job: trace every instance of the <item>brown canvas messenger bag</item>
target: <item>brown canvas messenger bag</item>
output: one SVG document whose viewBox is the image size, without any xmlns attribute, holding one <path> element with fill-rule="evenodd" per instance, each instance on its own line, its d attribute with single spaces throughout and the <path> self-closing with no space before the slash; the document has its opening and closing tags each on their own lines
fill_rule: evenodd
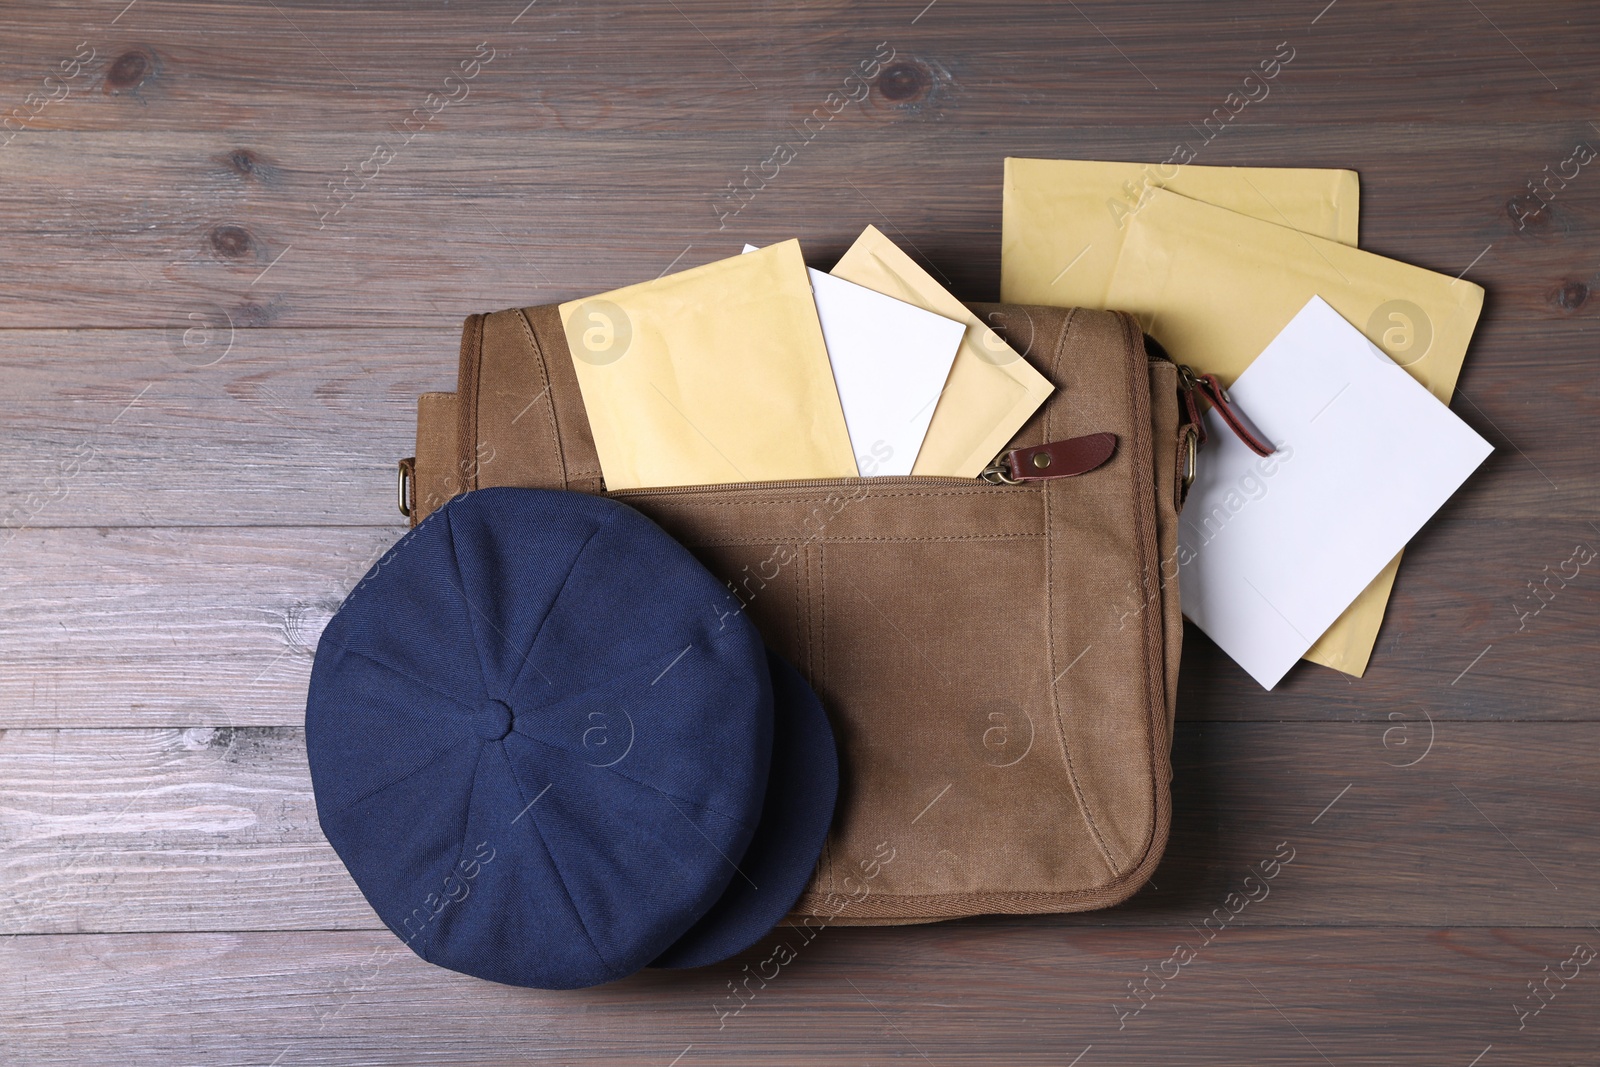
<svg viewBox="0 0 1600 1067">
<path fill-rule="evenodd" d="M 1056 386 L 1055 390 L 981 479 L 905 476 L 640 489 L 609 494 L 647 514 L 732 587 L 769 646 L 796 665 L 817 691 L 833 722 L 842 763 L 839 803 L 829 840 L 791 920 L 813 925 L 923 922 L 979 914 L 1079 911 L 1116 904 L 1135 893 L 1157 866 L 1168 834 L 1171 732 L 1182 629 L 1177 592 L 1177 517 L 1196 442 L 1194 409 L 1176 366 L 1147 344 L 1131 315 L 1091 310 L 981 303 L 972 308 Z M 457 392 L 421 395 L 415 457 L 401 461 L 401 507 L 416 524 L 456 494 L 494 485 L 607 493 L 557 307 L 549 305 L 470 316 L 464 326 Z"/>
</svg>

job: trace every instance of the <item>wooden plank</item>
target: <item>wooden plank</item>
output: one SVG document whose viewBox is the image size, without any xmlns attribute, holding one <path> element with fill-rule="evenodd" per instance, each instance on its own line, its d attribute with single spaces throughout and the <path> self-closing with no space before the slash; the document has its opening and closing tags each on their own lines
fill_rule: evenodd
<svg viewBox="0 0 1600 1067">
<path fill-rule="evenodd" d="M 22 532 L 0 554 L 0 632 L 0 715 L 6 725 L 297 725 L 303 721 L 304 697 L 312 654 L 324 623 L 372 565 L 404 530 L 398 526 L 284 530 L 269 528 L 96 529 Z"/>
<path fill-rule="evenodd" d="M 194 324 L 179 319 L 170 329 L 126 331 L 0 331 L 0 363 L 10 375 L 0 406 L 0 527 L 172 525 L 383 525 L 398 535 L 405 520 L 396 509 L 395 463 L 414 452 L 417 393 L 453 387 L 460 326 L 430 330 L 337 331 L 331 335 L 297 330 L 230 329 L 221 316 Z"/>
<path fill-rule="evenodd" d="M 405 529 L 396 525 L 363 527 L 96 527 L 3 531 L 0 571 L 0 726 L 279 726 L 300 724 L 310 659 L 322 626 L 368 569 Z M 1416 720 L 1593 720 L 1593 635 L 1600 624 L 1600 573 L 1592 563 L 1567 585 L 1543 579 L 1562 570 L 1577 542 L 1600 548 L 1600 538 L 1579 520 L 1469 521 L 1446 518 L 1424 533 L 1407 555 L 1371 669 L 1361 681 L 1311 664 L 1299 665 L 1274 692 L 1264 691 L 1195 629 L 1187 629 L 1178 713 L 1185 720 L 1383 720 L 1392 713 Z M 301 491 L 337 501 L 369 479 L 375 510 L 383 473 L 374 470 Z M 222 463 L 213 483 L 185 487 L 194 501 L 226 496 L 230 467 Z M 1125 600 L 1103 605 L 1104 626 L 1114 628 L 1141 603 L 1135 590 Z"/>
<path fill-rule="evenodd" d="M 816 262 L 827 266 L 869 222 L 901 241 L 967 299 L 990 299 L 998 290 L 1001 163 L 1006 154 L 1163 160 L 1180 131 L 1150 126 L 958 128 L 921 120 L 889 128 L 828 126 L 745 200 L 728 200 L 726 186 L 769 156 L 771 139 L 697 133 L 465 132 L 447 129 L 416 139 L 374 174 L 354 177 L 372 149 L 344 135 L 301 129 L 246 146 L 272 161 L 272 183 L 240 178 L 226 161 L 235 145 L 205 132 L 52 132 L 18 137 L 2 152 L 9 194 L 0 208 L 0 253 L 14 266 L 0 327 L 165 327 L 198 311 L 220 307 L 240 326 L 450 325 L 472 310 L 552 301 L 609 289 L 733 254 L 741 244 L 800 236 Z M 1275 121 L 1242 126 L 1196 157 L 1197 163 L 1343 166 L 1363 172 L 1365 247 L 1455 276 L 1463 271 L 1498 294 L 1490 313 L 1515 312 L 1517 321 L 1568 321 L 1599 281 L 1600 248 L 1585 222 L 1600 213 L 1600 182 L 1572 181 L 1533 224 L 1518 231 L 1506 203 L 1593 132 L 1576 120 L 1471 129 L 1480 181 L 1460 181 L 1463 127 L 1359 120 L 1312 129 Z"/>
<path fill-rule="evenodd" d="M 1181 726 L 1175 746 L 1174 824 L 1165 860 L 1148 887 L 1123 908 L 1074 916 L 984 920 L 986 925 L 1027 927 L 1047 941 L 1060 928 L 1128 924 L 1180 928 L 1199 924 L 1282 846 L 1293 858 L 1251 914 L 1251 925 L 1364 924 L 1482 926 L 1583 926 L 1600 906 L 1600 840 L 1570 831 L 1600 819 L 1595 767 L 1600 760 L 1600 724 L 1464 723 L 1412 723 L 1202 724 Z M 0 909 L 0 934 L 375 928 L 379 925 L 318 829 L 300 730 L 289 726 L 148 730 L 10 730 L 0 740 L 0 808 L 5 814 L 0 880 L 11 891 Z M 1428 886 L 1428 892 L 1396 893 L 1400 886 Z"/>
<path fill-rule="evenodd" d="M 1599 940 L 1591 929 L 1464 930 L 1423 928 L 1275 929 L 1246 925 L 1243 918 L 1205 945 L 1190 932 L 1148 928 L 1044 930 L 975 924 L 821 931 L 807 944 L 789 935 L 790 961 L 774 964 L 775 939 L 730 962 L 691 971 L 647 972 L 596 989 L 555 993 L 495 986 L 420 962 L 389 935 L 365 932 L 93 935 L 16 938 L 0 943 L 0 963 L 11 993 L 0 1004 L 9 1050 L 32 1067 L 86 1063 L 359 1066 L 394 1062 L 494 1066 L 506 1063 L 811 1065 L 850 1049 L 857 1062 L 1090 1067 L 1103 1064 L 1406 1065 L 1592 1062 L 1600 987 L 1593 969 L 1566 962 Z M 1528 985 L 1563 970 L 1578 977 L 1551 981 L 1543 1008 L 1517 1028 Z M 1136 1016 L 1129 984 L 1147 977 L 1150 995 Z M 1195 950 L 1190 963 L 1174 964 L 1175 942 Z"/>
<path fill-rule="evenodd" d="M 1560 3 L 1521 9 L 1505 0 L 1463 9 L 1418 5 L 1388 10 L 1312 7 L 1283 0 L 1255 5 L 1248 20 L 1177 0 L 1130 6 L 1096 0 L 1065 8 L 1018 1 L 863 8 L 845 0 L 751 7 L 710 0 L 584 6 L 507 2 L 461 10 L 375 4 L 371 20 L 351 20 L 344 9 L 324 3 L 201 5 L 143 0 L 132 11 L 98 13 L 58 0 L 19 13 L 1 55 L 4 98 L 19 103 L 83 41 L 96 53 L 64 97 L 30 119 L 35 128 L 259 130 L 271 134 L 306 126 L 342 131 L 389 129 L 436 92 L 457 100 L 433 121 L 483 131 L 676 129 L 679 115 L 706 129 L 750 133 L 801 120 L 825 100 L 882 40 L 919 71 L 893 78 L 869 98 L 882 123 L 932 111 L 951 125 L 1171 123 L 1178 115 L 1198 123 L 1233 92 L 1248 92 L 1283 121 L 1304 127 L 1378 114 L 1421 123 L 1500 114 L 1512 98 L 1534 113 L 1587 118 L 1585 57 L 1600 44 L 1600 21 L 1586 4 Z M 483 43 L 492 57 L 463 88 L 443 83 Z M 1291 58 L 1265 89 L 1243 79 L 1276 54 Z"/>
</svg>

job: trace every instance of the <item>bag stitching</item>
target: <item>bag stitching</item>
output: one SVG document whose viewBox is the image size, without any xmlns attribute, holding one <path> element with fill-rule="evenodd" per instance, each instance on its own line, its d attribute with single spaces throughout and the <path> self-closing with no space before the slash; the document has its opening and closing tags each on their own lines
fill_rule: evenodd
<svg viewBox="0 0 1600 1067">
<path fill-rule="evenodd" d="M 982 914 L 1005 914 L 992 912 L 964 910 L 971 908 L 983 909 L 1003 904 L 1035 904 L 1048 909 L 1045 913 L 1062 910 L 1062 905 L 1074 906 L 1067 910 L 1091 910 L 1108 906 L 1132 895 L 1127 886 L 1127 875 L 1114 881 L 1081 889 L 1057 892 L 1045 891 L 1028 891 L 1007 893 L 909 894 L 876 893 L 854 905 L 858 918 L 886 918 L 912 921 L 940 921 Z M 826 900 L 825 894 L 809 891 L 798 899 L 787 920 L 809 915 L 806 909 Z M 890 909 L 910 904 L 929 909 L 923 914 L 908 914 Z M 933 911 L 940 902 L 950 904 L 950 910 Z"/>
<path fill-rule="evenodd" d="M 819 693 L 826 689 L 827 673 L 827 642 L 826 632 L 827 614 L 826 605 L 827 573 L 822 544 L 816 544 L 816 552 L 818 567 L 819 626 L 820 631 L 818 652 L 820 657 L 820 666 L 818 670 L 816 688 Z M 831 847 L 828 852 L 829 866 L 827 871 L 829 891 L 831 892 L 835 883 L 834 857 Z"/>
<path fill-rule="evenodd" d="M 794 589 L 795 639 L 799 644 L 800 649 L 804 652 L 804 624 L 802 616 L 803 594 L 801 569 L 797 568 L 794 580 Z M 796 546 L 796 555 L 802 558 L 806 546 L 802 545 Z M 776 542 L 778 546 L 786 546 L 786 542 Z M 801 664 L 797 662 L 795 667 L 800 668 Z"/>
<path fill-rule="evenodd" d="M 805 671 L 809 679 L 815 677 L 814 666 L 814 645 L 812 639 L 812 613 L 808 610 L 812 580 L 810 571 L 812 563 L 811 552 L 811 544 L 802 545 L 803 556 L 802 565 L 798 573 L 804 584 L 799 591 L 798 599 L 801 623 L 803 628 L 802 637 L 803 647 L 805 651 Z"/>
<path fill-rule="evenodd" d="M 1145 699 L 1149 718 L 1146 751 L 1146 769 L 1151 792 L 1151 826 L 1144 848 L 1147 856 L 1156 837 L 1161 807 L 1156 748 L 1160 734 L 1156 723 L 1165 721 L 1166 715 L 1164 688 L 1166 647 L 1161 629 L 1165 624 L 1164 613 L 1145 612 L 1143 640 L 1143 655 L 1145 666 Z M 1148 378 L 1135 360 L 1129 359 L 1129 376 L 1138 428 L 1149 431 L 1151 437 L 1135 434 L 1135 454 L 1154 483 L 1154 437 L 1148 393 L 1136 391 L 1141 384 L 1148 388 Z M 1135 509 L 1139 525 L 1147 534 L 1139 539 L 1140 574 L 1149 574 L 1154 561 L 1159 581 L 1159 519 L 1153 492 L 1135 494 Z M 1131 315 L 1122 312 L 1119 317 L 1123 327 L 1125 345 L 1131 354 L 1136 343 L 1142 345 L 1142 336 Z M 1156 652 L 1159 648 L 1163 658 L 1158 664 Z"/>
<path fill-rule="evenodd" d="M 823 536 L 806 543 L 814 544 L 837 543 L 870 543 L 874 542 L 895 543 L 946 542 L 980 540 L 1040 540 L 1047 536 L 1044 531 L 1008 533 L 936 536 L 922 537 L 906 536 L 902 537 L 890 536 L 879 537 L 869 536 Z M 792 544 L 787 541 L 775 541 L 761 538 L 743 539 L 697 539 L 685 537 L 680 539 L 680 543 L 699 547 Z"/>
<path fill-rule="evenodd" d="M 560 466 L 563 487 L 571 484 L 571 475 L 567 468 L 566 456 L 555 411 L 555 406 L 550 375 L 546 366 L 543 352 L 536 339 L 530 323 L 524 310 L 519 308 L 515 310 L 518 321 L 527 340 L 544 386 L 541 396 L 534 399 L 536 404 L 543 398 L 548 423 L 554 441 L 557 461 Z"/>
<path fill-rule="evenodd" d="M 939 490 L 921 490 L 902 492 L 876 492 L 870 489 L 856 500 L 861 501 L 923 497 L 940 498 L 951 496 L 992 496 L 1004 493 L 1012 495 L 1022 492 L 1042 494 L 1045 483 L 1041 482 L 1040 487 L 1027 486 L 999 487 L 953 485 Z M 819 491 L 811 494 L 789 497 L 769 497 L 757 499 L 706 499 L 702 500 L 662 501 L 666 506 L 681 507 L 744 507 L 759 505 L 801 504 L 827 499 L 831 494 Z M 627 491 L 610 495 L 623 502 L 636 495 L 645 499 L 660 499 L 646 495 L 656 490 L 646 490 L 641 492 Z M 761 489 L 721 489 L 729 494 L 761 492 Z M 675 487 L 662 487 L 662 492 L 674 493 L 684 491 Z M 709 491 L 718 491 L 718 487 L 709 487 Z"/>
<path fill-rule="evenodd" d="M 479 435 L 479 402 L 482 384 L 482 346 L 484 323 L 487 316 L 477 315 L 469 319 L 469 326 L 463 331 L 462 358 L 464 362 L 470 359 L 472 375 L 472 387 L 463 405 L 460 428 L 464 432 L 458 440 L 459 460 L 470 454 L 471 458 L 469 490 L 476 490 L 479 486 L 479 466 L 477 443 Z"/>
<path fill-rule="evenodd" d="M 593 446 L 592 431 L 582 404 L 580 395 L 578 406 L 573 412 L 575 435 L 580 421 L 590 437 L 590 448 L 576 448 L 582 455 L 572 456 L 558 433 L 558 444 L 563 448 L 562 457 L 567 483 L 569 487 L 585 479 L 603 483 L 603 472 L 598 463 L 598 456 Z M 555 414 L 556 389 L 546 361 L 546 383 L 550 391 L 550 405 L 553 419 L 559 422 L 559 416 Z M 550 346 L 554 350 L 567 350 L 569 362 L 571 358 L 564 331 L 558 331 Z M 519 308 L 534 336 L 536 343 L 540 332 L 532 323 L 526 308 Z M 544 356 L 544 345 L 540 344 L 540 354 Z M 571 395 L 569 390 L 562 395 Z"/>
<path fill-rule="evenodd" d="M 1060 678 L 1054 674 L 1057 660 L 1055 635 L 1056 627 L 1054 608 L 1054 554 L 1050 551 L 1051 533 L 1053 528 L 1050 483 L 1045 482 L 1046 560 L 1045 590 L 1046 594 L 1046 611 L 1047 657 L 1053 677 L 1050 686 L 1050 697 L 1056 723 L 1060 748 L 1072 793 L 1090 836 L 1113 878 L 1117 875 L 1117 868 L 1084 796 L 1067 739 L 1067 729 L 1063 718 L 1059 686 Z M 1053 376 L 1060 378 L 1062 354 L 1078 318 L 1074 308 L 1064 320 L 1052 363 Z M 1045 412 L 1046 433 L 1047 439 L 1053 435 L 1057 405 L 1051 405 Z"/>
<path fill-rule="evenodd" d="M 820 690 L 826 687 L 828 674 L 827 645 L 827 574 L 825 552 L 825 543 L 819 542 L 816 546 L 818 606 L 818 646 L 817 651 L 818 661 L 816 688 Z"/>
</svg>

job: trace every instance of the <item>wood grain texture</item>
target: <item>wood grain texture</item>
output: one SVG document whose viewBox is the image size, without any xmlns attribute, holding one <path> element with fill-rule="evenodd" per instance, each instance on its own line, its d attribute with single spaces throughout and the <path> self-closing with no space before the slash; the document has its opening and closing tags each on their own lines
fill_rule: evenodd
<svg viewBox="0 0 1600 1067">
<path fill-rule="evenodd" d="M 1600 980 L 1588 966 L 1519 1027 L 1517 1006 L 1581 944 L 1600 947 L 1598 576 L 1591 570 L 1537 598 L 1533 590 L 1581 543 L 1600 548 L 1599 163 L 1529 199 L 1580 142 L 1600 146 L 1600 9 L 1589 3 L 1142 3 L 942 0 L 884 4 L 511 0 L 472 5 L 49 0 L 10 12 L 0 43 L 0 940 L 0 1064 L 936 1063 L 941 1064 L 1579 1064 L 1600 1057 Z M 827 930 L 737 1015 L 729 986 L 757 969 L 772 944 L 718 967 L 558 995 L 504 988 L 426 966 L 381 928 L 317 829 L 300 730 L 311 653 L 325 619 L 403 528 L 393 506 L 393 462 L 411 451 L 416 393 L 453 387 L 459 320 L 470 312 L 581 296 L 796 235 L 821 268 L 872 222 L 970 301 L 998 293 L 1001 161 L 1008 155 L 1161 161 L 1182 141 L 1202 164 L 1352 167 L 1362 174 L 1362 247 L 1484 285 L 1489 293 L 1453 407 L 1497 452 L 1409 547 L 1366 679 L 1303 665 L 1267 694 L 1192 628 L 1185 637 L 1170 847 L 1152 884 L 1121 908 L 1071 917 L 989 918 L 919 928 Z M 1157 975 L 1282 841 L 1296 852 L 1279 877 L 1134 1014 L 1129 984 Z M 1294 59 L 1213 141 L 1196 128 L 1283 42 Z M 744 204 L 728 193 L 783 141 L 799 151 Z M 880 48 L 887 67 L 825 123 L 814 116 Z"/>
<path fill-rule="evenodd" d="M 3 553 L 6 595 L 0 606 L 7 641 L 0 651 L 0 701 L 8 724 L 86 725 L 301 725 L 306 683 L 320 629 L 353 587 L 399 535 L 400 528 L 307 529 L 199 527 L 174 529 L 96 529 L 20 532 Z"/>
<path fill-rule="evenodd" d="M 1164 862 L 1149 885 L 1125 907 L 1080 915 L 984 919 L 982 924 L 1040 929 L 1123 924 L 1184 927 L 1199 923 L 1284 841 L 1297 857 L 1251 917 L 1253 923 L 1363 925 L 1378 916 L 1388 925 L 1519 926 L 1582 925 L 1600 909 L 1600 886 L 1584 874 L 1600 863 L 1600 841 L 1566 829 L 1600 821 L 1600 796 L 1592 787 L 1592 768 L 1600 758 L 1600 724 L 1493 724 L 1427 720 L 1418 714 L 1392 721 L 1291 726 L 1227 723 L 1181 727 L 1175 747 L 1174 825 Z M 376 929 L 380 926 L 318 830 L 301 730 L 286 726 L 150 730 L 10 730 L 0 737 L 0 810 L 6 811 L 0 878 L 13 893 L 0 907 L 0 934 L 206 930 Z M 1396 895 L 1396 885 L 1427 885 L 1429 892 Z"/>
<path fill-rule="evenodd" d="M 798 136 L 781 123 L 769 135 L 437 131 L 399 145 L 304 129 L 270 143 L 189 132 L 24 131 L 0 152 L 9 192 L 0 214 L 0 251 L 19 268 L 0 307 L 0 327 L 165 327 L 198 311 L 221 307 L 237 326 L 450 326 L 470 311 L 564 300 L 726 257 L 743 245 L 799 236 L 814 262 L 829 266 L 867 223 L 878 225 L 967 300 L 993 299 L 998 290 L 1001 165 L 1006 155 L 1164 160 L 1188 130 L 1128 126 L 965 129 L 928 114 L 884 130 L 845 111 L 815 135 L 745 203 L 728 200 L 726 186 Z M 1589 226 L 1600 214 L 1600 183 L 1575 179 L 1521 230 L 1507 204 L 1593 132 L 1582 120 L 1529 122 L 1472 131 L 1505 157 L 1497 185 L 1464 170 L 1461 131 L 1392 121 L 1304 127 L 1245 113 L 1221 137 L 1197 152 L 1198 163 L 1351 167 L 1363 173 L 1362 247 L 1453 276 L 1461 273 L 1495 291 L 1485 321 L 1509 314 L 1519 322 L 1588 320 L 1596 311 L 1585 293 L 1600 283 L 1600 249 Z M 240 149 L 273 160 L 273 184 L 236 175 L 229 160 Z M 379 146 L 395 156 L 370 176 L 351 177 Z M 424 219 L 428 240 L 413 237 Z"/>
<path fill-rule="evenodd" d="M 768 959 L 775 941 L 722 965 L 686 972 L 647 971 L 600 989 L 550 993 L 493 985 L 428 966 L 386 934 L 358 932 L 86 935 L 15 938 L 0 944 L 12 991 L 0 1007 L 10 1051 L 31 1065 L 208 1063 L 212 1065 L 539 1064 L 708 1064 L 810 1065 L 848 1055 L 846 1062 L 1059 1067 L 1081 1056 L 1080 1064 L 1306 1065 L 1468 1064 L 1490 1045 L 1506 1063 L 1592 1063 L 1600 982 L 1584 971 L 1519 1032 L 1514 1007 L 1546 965 L 1557 969 L 1584 936 L 1565 929 L 1476 930 L 1391 928 L 1288 930 L 1245 926 L 1243 917 L 1204 946 L 1193 933 L 1168 929 L 1041 930 L 961 924 L 887 929 L 825 928 L 764 986 L 753 977 L 741 1001 L 728 990 Z M 1171 957 L 1176 943 L 1192 943 L 1197 955 L 1132 1018 L 1127 985 Z"/>
<path fill-rule="evenodd" d="M 465 128 L 610 132 L 670 129 L 684 115 L 702 132 L 748 133 L 800 118 L 881 40 L 923 63 L 939 62 L 936 102 L 949 119 L 982 128 L 1074 123 L 1180 126 L 1190 110 L 1206 113 L 1281 41 L 1291 41 L 1296 55 L 1269 99 L 1297 126 L 1336 123 L 1357 115 L 1420 123 L 1508 120 L 1507 99 L 1537 114 L 1587 120 L 1596 98 L 1589 64 L 1600 40 L 1592 14 L 1578 5 L 1517 6 L 1505 0 L 1474 7 L 1319 5 L 1273 0 L 1244 11 L 1172 0 L 1129 6 L 1098 2 L 1065 7 L 1040 0 L 999 0 L 981 5 L 898 3 L 871 8 L 841 0 L 731 5 L 715 0 L 680 0 L 665 6 L 638 0 L 586 6 L 502 0 L 461 11 L 394 1 L 362 5 L 369 17 L 356 27 L 345 10 L 314 1 L 251 5 L 143 2 L 126 16 L 56 0 L 34 6 L 6 40 L 0 90 L 19 98 L 84 40 L 96 50 L 78 93 L 44 113 L 38 128 L 82 130 L 373 130 L 396 122 L 482 41 L 496 50 L 466 98 L 440 117 Z M 883 103 L 916 118 L 926 98 L 902 94 Z"/>
<path fill-rule="evenodd" d="M 434 330 L 341 330 L 322 336 L 299 330 L 231 330 L 223 318 L 176 321 L 170 329 L 119 331 L 0 331 L 0 361 L 13 375 L 0 404 L 0 445 L 6 485 L 0 491 L 0 524 L 11 528 L 348 524 L 405 528 L 395 502 L 395 462 L 414 451 L 417 392 L 454 386 L 453 348 L 459 344 L 459 327 Z"/>
</svg>

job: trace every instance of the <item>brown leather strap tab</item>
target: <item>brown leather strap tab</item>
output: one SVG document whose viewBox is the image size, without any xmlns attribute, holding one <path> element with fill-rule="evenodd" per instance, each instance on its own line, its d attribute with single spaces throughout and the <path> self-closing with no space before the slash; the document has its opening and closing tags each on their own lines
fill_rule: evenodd
<svg viewBox="0 0 1600 1067">
<path fill-rule="evenodd" d="M 429 392 L 419 397 L 415 456 L 412 474 L 410 519 L 414 526 L 452 498 L 467 489 L 469 476 L 475 472 L 478 454 L 464 456 L 459 453 L 459 395 L 455 393 Z"/>
<path fill-rule="evenodd" d="M 1234 405 L 1216 375 L 1208 373 L 1197 377 L 1195 381 L 1197 388 L 1206 398 L 1222 420 L 1245 445 L 1258 456 L 1265 457 L 1272 455 L 1276 449 L 1250 423 L 1242 411 Z"/>
<path fill-rule="evenodd" d="M 1010 478 L 1016 481 L 1047 479 L 1077 476 L 1094 470 L 1108 461 L 1116 450 L 1117 436 L 1107 431 L 1030 447 L 1013 449 L 1003 457 L 1004 466 Z"/>
</svg>

